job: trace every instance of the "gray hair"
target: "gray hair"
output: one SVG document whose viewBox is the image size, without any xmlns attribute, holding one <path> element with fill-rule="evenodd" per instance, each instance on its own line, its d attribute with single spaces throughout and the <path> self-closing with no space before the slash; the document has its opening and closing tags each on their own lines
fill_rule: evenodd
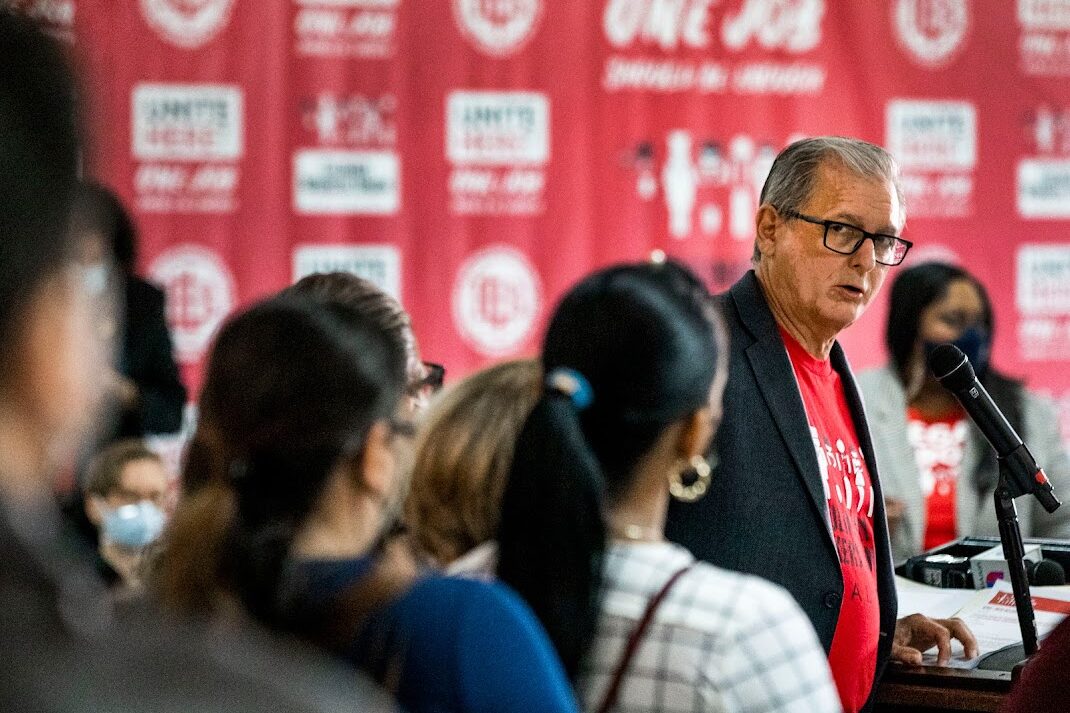
<svg viewBox="0 0 1070 713">
<path fill-rule="evenodd" d="M 772 165 L 761 192 L 759 205 L 770 204 L 780 212 L 797 211 L 810 199 L 820 166 L 831 159 L 837 161 L 845 168 L 860 177 L 889 181 L 893 184 L 900 206 L 901 218 L 905 221 L 905 204 L 899 177 L 898 163 L 884 148 L 858 139 L 834 136 L 825 136 L 804 139 L 794 142 L 779 153 Z M 752 261 L 757 264 L 761 256 L 756 241 Z"/>
</svg>

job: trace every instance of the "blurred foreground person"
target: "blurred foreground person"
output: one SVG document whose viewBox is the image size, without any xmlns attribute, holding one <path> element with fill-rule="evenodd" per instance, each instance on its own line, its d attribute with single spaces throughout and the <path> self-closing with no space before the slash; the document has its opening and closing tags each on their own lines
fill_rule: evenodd
<svg viewBox="0 0 1070 713">
<path fill-rule="evenodd" d="M 390 704 L 379 694 L 291 643 L 284 654 L 273 641 L 239 627 L 213 632 L 138 612 L 127 625 L 114 623 L 103 587 L 89 563 L 72 557 L 61 534 L 60 516 L 51 491 L 55 470 L 71 463 L 99 413 L 108 348 L 93 325 L 91 296 L 75 263 L 69 225 L 78 154 L 73 80 L 58 46 L 24 18 L 0 10 L 0 351 L 0 571 L 0 711 L 47 712 L 310 711 L 388 710 Z"/>
<path fill-rule="evenodd" d="M 812 626 L 789 594 L 767 581 L 700 563 L 684 548 L 666 541 L 663 531 L 670 496 L 690 502 L 702 498 L 710 484 L 711 467 L 705 456 L 720 420 L 727 365 L 719 324 L 704 286 L 680 265 L 670 264 L 621 265 L 595 273 L 569 291 L 553 313 L 543 346 L 544 390 L 518 437 L 503 501 L 499 535 L 499 577 L 516 588 L 539 615 L 589 711 L 841 711 L 828 667 Z"/>
<path fill-rule="evenodd" d="M 974 277 L 959 267 L 938 263 L 922 263 L 900 273 L 892 288 L 885 339 L 892 363 L 860 374 L 858 381 L 869 415 L 881 427 L 873 429 L 874 448 L 881 474 L 894 557 L 902 560 L 966 535 L 999 535 L 992 497 L 1000 474 L 994 451 L 951 392 L 944 388 L 927 368 L 927 357 L 938 344 L 953 343 L 968 357 L 978 377 L 1049 476 L 1057 493 L 1070 491 L 1070 461 L 1061 443 L 1058 420 L 1051 405 L 990 365 L 993 313 L 986 291 Z M 1018 517 L 1023 537 L 1070 537 L 1070 507 L 1048 514 L 1034 497 L 1018 503 Z"/>
<path fill-rule="evenodd" d="M 496 568 L 496 540 L 503 493 L 511 464 L 517 436 L 542 392 L 542 368 L 536 360 L 517 360 L 496 365 L 472 375 L 450 388 L 430 409 L 417 437 L 411 488 L 405 507 L 405 523 L 417 547 L 450 573 L 492 576 Z"/>
<path fill-rule="evenodd" d="M 186 395 L 173 354 L 172 343 L 165 317 L 165 296 L 161 289 L 136 275 L 137 235 L 133 221 L 117 197 L 101 185 L 82 182 L 76 190 L 72 224 L 87 291 L 101 302 L 114 300 L 118 319 L 97 315 L 97 322 L 118 345 L 117 366 L 107 371 L 105 380 L 109 422 L 100 437 L 103 444 L 124 438 L 140 438 L 146 435 L 174 433 L 181 428 Z"/>
<path fill-rule="evenodd" d="M 97 568 L 105 582 L 111 587 L 129 592 L 135 592 L 141 589 L 144 562 L 146 555 L 161 533 L 166 520 L 165 503 L 169 485 L 168 474 L 160 458 L 140 441 L 131 439 L 112 444 L 99 453 L 90 464 L 85 485 L 87 518 L 99 531 L 99 542 Z"/>
<path fill-rule="evenodd" d="M 259 304 L 228 322 L 221 330 L 208 360 L 198 426 L 189 449 L 184 474 L 185 492 L 173 519 L 158 566 L 157 595 L 173 610 L 223 617 L 239 608 L 273 628 L 308 638 L 374 675 L 409 711 L 575 711 L 572 693 L 542 631 L 524 604 L 504 586 L 419 572 L 410 550 L 386 542 L 400 512 L 407 476 L 400 464 L 408 461 L 414 427 L 407 418 L 405 352 L 401 344 L 372 319 L 347 306 L 302 295 L 287 294 Z"/>
</svg>

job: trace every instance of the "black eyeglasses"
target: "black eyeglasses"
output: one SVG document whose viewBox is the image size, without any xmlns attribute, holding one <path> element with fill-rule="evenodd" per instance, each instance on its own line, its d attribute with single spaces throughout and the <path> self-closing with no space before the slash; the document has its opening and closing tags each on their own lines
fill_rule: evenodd
<svg viewBox="0 0 1070 713">
<path fill-rule="evenodd" d="M 446 371 L 445 367 L 441 364 L 430 362 L 422 362 L 427 372 L 425 376 L 421 381 L 421 386 L 429 387 L 434 392 L 441 390 L 444 384 L 444 379 Z"/>
<path fill-rule="evenodd" d="M 426 400 L 438 392 L 443 388 L 445 373 L 445 367 L 440 364 L 428 362 L 421 362 L 425 372 L 421 378 L 411 381 L 406 388 L 406 393 L 411 397 Z"/>
<path fill-rule="evenodd" d="M 854 254 L 868 238 L 873 241 L 875 260 L 882 265 L 891 266 L 900 265 L 914 243 L 895 236 L 877 233 L 871 233 L 855 226 L 837 221 L 823 220 L 794 211 L 786 210 L 781 213 L 788 218 L 795 218 L 824 227 L 823 243 L 826 248 L 839 254 L 848 255 Z"/>
</svg>

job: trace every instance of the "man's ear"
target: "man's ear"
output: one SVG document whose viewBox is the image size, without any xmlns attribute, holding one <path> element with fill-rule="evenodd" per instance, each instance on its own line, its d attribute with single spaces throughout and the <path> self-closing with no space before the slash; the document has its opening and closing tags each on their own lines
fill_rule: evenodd
<svg viewBox="0 0 1070 713">
<path fill-rule="evenodd" d="M 386 422 L 378 421 L 370 428 L 363 447 L 359 463 L 361 483 L 386 501 L 393 490 L 396 465 L 396 458 L 391 446 L 392 433 Z"/>
<path fill-rule="evenodd" d="M 775 253 L 776 237 L 776 230 L 781 219 L 775 208 L 767 203 L 761 206 L 757 212 L 755 220 L 756 226 L 756 245 L 762 256 L 770 256 Z"/>
</svg>

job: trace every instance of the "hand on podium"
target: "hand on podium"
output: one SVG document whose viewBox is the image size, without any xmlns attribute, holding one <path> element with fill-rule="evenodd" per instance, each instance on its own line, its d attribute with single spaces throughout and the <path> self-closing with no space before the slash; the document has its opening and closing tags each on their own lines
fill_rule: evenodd
<svg viewBox="0 0 1070 713">
<path fill-rule="evenodd" d="M 951 639 L 955 638 L 963 644 L 966 658 L 974 658 L 978 656 L 977 643 L 973 635 L 963 621 L 957 618 L 945 619 L 932 619 L 921 614 L 913 614 L 897 621 L 893 640 L 891 656 L 892 660 L 911 665 L 922 665 L 922 653 L 935 645 L 938 650 L 937 664 L 943 666 L 951 659 Z"/>
</svg>

